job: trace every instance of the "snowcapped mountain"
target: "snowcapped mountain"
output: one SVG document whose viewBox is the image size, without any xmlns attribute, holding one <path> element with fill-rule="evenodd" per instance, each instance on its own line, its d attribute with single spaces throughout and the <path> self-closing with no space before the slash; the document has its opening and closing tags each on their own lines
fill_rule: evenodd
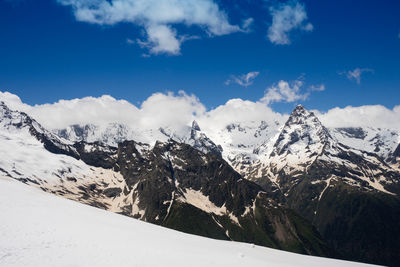
<svg viewBox="0 0 400 267">
<path fill-rule="evenodd" d="M 273 145 L 270 153 L 261 154 L 259 158 L 244 171 L 245 177 L 261 185 L 269 194 L 298 212 L 313 223 L 321 233 L 339 253 L 350 258 L 358 257 L 371 262 L 381 262 L 392 265 L 397 261 L 397 248 L 393 249 L 393 241 L 388 237 L 400 242 L 400 234 L 398 230 L 381 231 L 378 235 L 373 232 L 384 224 L 390 229 L 395 226 L 400 218 L 400 201 L 399 197 L 400 189 L 400 172 L 387 163 L 377 154 L 352 148 L 342 143 L 332 135 L 330 131 L 324 127 L 315 115 L 301 106 L 297 106 L 288 119 L 277 138 L 272 141 Z M 359 249 L 360 245 L 369 248 L 364 250 Z M 369 214 L 377 214 L 372 219 Z M 384 255 L 375 252 L 381 250 Z M 379 241 L 379 246 L 372 245 Z M 360 233 L 358 229 L 365 230 Z"/>
<path fill-rule="evenodd" d="M 342 177 L 344 181 L 353 186 L 357 186 L 366 190 L 376 190 L 387 193 L 396 194 L 400 193 L 398 185 L 400 177 L 398 173 L 389 166 L 379 157 L 375 154 L 352 148 L 341 143 L 337 139 L 333 137 L 328 129 L 324 127 L 318 119 L 313 113 L 308 111 L 302 106 L 297 106 L 294 110 L 278 136 L 269 155 L 267 154 L 260 155 L 258 170 L 248 174 L 248 178 L 252 180 L 264 177 L 281 187 L 281 183 L 279 180 L 282 175 L 295 177 L 308 172 L 311 165 L 323 164 L 325 169 L 333 169 L 325 179 L 337 179 L 333 177 Z M 293 183 L 299 182 L 293 179 Z"/>
<path fill-rule="evenodd" d="M 78 142 L 82 141 L 90 143 L 97 142 L 107 146 L 118 147 L 118 144 L 128 140 L 133 140 L 153 145 L 158 141 L 166 142 L 171 139 L 177 142 L 186 143 L 205 153 L 213 152 L 211 153 L 221 154 L 222 150 L 221 146 L 217 146 L 205 133 L 201 131 L 200 127 L 196 121 L 193 121 L 191 127 L 184 127 L 177 131 L 168 127 L 161 127 L 157 129 L 133 130 L 128 126 L 123 124 L 113 123 L 103 126 L 99 126 L 91 124 L 82 126 L 78 125 L 72 125 L 64 129 L 53 130 L 55 134 L 72 142 Z"/>
<path fill-rule="evenodd" d="M 180 231 L 221 239 L 241 241 L 313 255 L 333 256 L 348 259 L 396 266 L 400 253 L 396 244 L 400 243 L 400 232 L 397 228 L 400 206 L 400 144 L 398 131 L 370 128 L 326 128 L 314 114 L 301 106 L 296 107 L 285 123 L 260 121 L 237 122 L 217 126 L 211 131 L 202 131 L 198 123 L 178 128 L 166 126 L 154 129 L 135 129 L 122 124 L 71 126 L 65 129 L 49 131 L 25 113 L 11 110 L 2 102 L 0 108 L 0 174 L 70 199 Z"/>
<path fill-rule="evenodd" d="M 71 125 L 65 129 L 59 130 L 54 131 L 57 135 L 70 141 L 75 142 L 83 141 L 91 143 L 96 142 L 101 142 L 110 146 L 117 146 L 119 142 L 132 139 L 136 135 L 128 126 L 121 124 L 116 123 L 112 123 L 103 127 L 90 124 L 82 126 L 76 125 Z"/>
<path fill-rule="evenodd" d="M 116 123 L 105 125 L 73 125 L 66 128 L 52 131 L 58 135 L 72 142 L 84 141 L 89 142 L 100 142 L 106 145 L 117 147 L 120 142 L 127 140 L 133 140 L 154 145 L 157 140 L 165 142 L 170 139 L 180 142 L 189 144 L 204 152 L 221 153 L 224 159 L 228 161 L 235 170 L 244 175 L 259 169 L 257 166 L 262 162 L 266 162 L 285 123 L 278 121 L 262 120 L 256 121 L 233 122 L 229 124 L 216 126 L 214 130 L 206 132 L 193 129 L 201 129 L 197 122 L 193 120 L 192 127 L 188 126 L 177 128 L 167 126 L 151 129 L 133 129 L 127 125 Z M 376 154 L 390 164 L 396 164 L 396 158 L 393 154 L 400 143 L 400 134 L 399 130 L 368 127 L 344 127 L 340 128 L 325 128 L 331 137 L 341 144 L 357 150 Z M 301 158 L 301 155 L 296 155 Z"/>
<path fill-rule="evenodd" d="M 158 141 L 153 145 L 131 141 L 120 142 L 116 148 L 98 142 L 92 143 L 83 142 L 69 143 L 47 131 L 26 114 L 10 110 L 3 104 L 0 133 L 0 171 L 3 175 L 67 198 L 177 230 L 220 239 L 243 241 L 307 254 L 329 256 L 333 254 L 309 222 L 301 220 L 296 213 L 270 198 L 257 184 L 244 179 L 221 158 L 219 153 L 205 153 L 185 143 L 179 143 L 171 139 L 166 142 Z M 188 139 L 193 141 L 194 146 L 200 144 L 202 148 L 213 145 L 201 132 L 197 124 L 193 123 L 191 134 Z M 47 143 L 57 144 L 58 151 L 49 151 Z M 300 227 L 307 230 L 307 236 L 295 229 Z M 41 136 L 31 129 L 31 125 L 41 130 Z"/>
<path fill-rule="evenodd" d="M 41 188 L 46 191 L 61 194 L 73 199 L 78 199 L 75 192 L 79 191 L 78 187 L 87 185 L 93 187 L 104 188 L 106 184 L 121 184 L 123 181 L 121 175 L 111 170 L 91 166 L 79 159 L 81 156 L 76 148 L 69 142 L 58 137 L 45 129 L 34 120 L 30 118 L 27 114 L 15 111 L 11 111 L 4 103 L 0 103 L 0 141 L 1 145 L 0 154 L 0 174 Z M 84 199 L 80 199 L 82 202 L 89 203 Z M 71 186 L 68 184 L 77 184 L 77 186 Z M 85 148 L 90 150 L 89 145 Z"/>
<path fill-rule="evenodd" d="M 377 154 L 383 159 L 388 160 L 391 156 L 400 142 L 400 132 L 392 129 L 387 129 L 368 127 L 360 128 L 362 127 L 353 127 L 351 128 L 333 128 L 331 131 L 332 135 L 340 142 L 350 147 L 355 148 L 359 150 L 365 151 Z"/>
<path fill-rule="evenodd" d="M 3 129 L 10 133 L 14 133 L 17 134 L 22 133 L 26 134 L 28 133 L 33 136 L 39 141 L 43 143 L 46 149 L 52 152 L 57 153 L 61 151 L 73 157 L 77 157 L 77 152 L 72 146 L 71 148 L 72 143 L 48 131 L 41 126 L 37 121 L 33 119 L 23 112 L 13 111 L 8 108 L 5 103 L 0 101 L 0 129 Z"/>
</svg>

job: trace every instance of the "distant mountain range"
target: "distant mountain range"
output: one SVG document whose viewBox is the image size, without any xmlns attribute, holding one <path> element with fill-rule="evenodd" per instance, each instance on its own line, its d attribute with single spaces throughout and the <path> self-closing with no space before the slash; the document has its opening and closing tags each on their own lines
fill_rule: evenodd
<svg viewBox="0 0 400 267">
<path fill-rule="evenodd" d="M 204 132 L 196 121 L 186 128 L 177 130 L 172 127 L 145 130 L 122 124 L 96 125 L 72 125 L 65 129 L 47 130 L 27 114 L 9 109 L 5 103 L 0 102 L 0 173 L 55 194 L 84 203 L 185 232 L 221 239 L 241 241 L 306 254 L 333 257 L 399 267 L 400 259 L 400 196 L 400 131 L 376 128 L 326 128 L 313 113 L 298 105 L 284 124 L 253 121 L 230 124 L 220 130 L 208 133 Z"/>
</svg>

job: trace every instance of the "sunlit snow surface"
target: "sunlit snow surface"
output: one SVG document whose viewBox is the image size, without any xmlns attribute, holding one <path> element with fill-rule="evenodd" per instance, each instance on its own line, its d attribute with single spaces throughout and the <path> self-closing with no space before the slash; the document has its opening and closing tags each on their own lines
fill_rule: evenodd
<svg viewBox="0 0 400 267">
<path fill-rule="evenodd" d="M 215 240 L 182 233 L 88 206 L 43 192 L 36 188 L 25 185 L 10 178 L 0 177 L 0 212 L 1 216 L 0 231 L 0 266 L 39 266 L 43 267 L 68 266 L 204 266 L 302 266 L 306 267 L 321 266 L 369 266 L 364 264 L 300 255 L 243 243 Z"/>
</svg>

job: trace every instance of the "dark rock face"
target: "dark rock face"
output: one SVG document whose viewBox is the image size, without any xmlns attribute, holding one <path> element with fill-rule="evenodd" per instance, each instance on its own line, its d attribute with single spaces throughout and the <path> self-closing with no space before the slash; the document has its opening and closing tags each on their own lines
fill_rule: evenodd
<svg viewBox="0 0 400 267">
<path fill-rule="evenodd" d="M 87 143 L 82 141 L 74 144 L 73 146 L 76 150 L 78 154 L 78 159 L 83 160 L 86 164 L 97 167 L 101 167 L 107 169 L 114 168 L 116 161 L 112 156 L 116 154 L 117 149 L 113 147 L 106 146 L 98 142 L 94 143 Z"/>
<path fill-rule="evenodd" d="M 374 192 L 361 192 L 344 184 L 339 183 L 333 187 L 328 188 L 324 194 L 319 204 L 317 215 L 314 219 L 314 223 L 320 232 L 330 243 L 341 256 L 342 258 L 347 259 L 390 266 L 399 266 L 400 248 L 398 245 L 400 241 L 400 230 L 397 226 L 400 219 L 400 199 L 387 194 Z"/>
<path fill-rule="evenodd" d="M 96 185 L 80 188 L 84 198 L 89 198 L 85 201 L 94 206 L 107 209 L 107 205 L 97 201 L 95 196 L 103 195 L 109 198 L 114 198 L 122 194 L 128 198 L 131 196 L 131 202 L 136 203 L 137 207 L 127 205 L 123 214 L 146 221 L 189 233 L 215 238 L 248 242 L 305 254 L 325 256 L 332 256 L 332 252 L 314 227 L 307 221 L 303 219 L 293 211 L 280 205 L 263 192 L 262 188 L 254 183 L 244 179 L 236 172 L 219 156 L 211 153 L 206 154 L 188 145 L 171 141 L 167 143 L 157 143 L 152 149 L 147 145 L 130 141 L 125 141 L 119 145 L 115 155 L 108 154 L 94 149 L 85 152 L 81 157 L 85 162 L 107 167 L 115 159 L 113 168 L 120 171 L 124 178 L 127 186 L 124 190 L 110 187 L 103 190 L 96 189 Z M 208 199 L 210 205 L 221 212 L 196 207 L 196 201 L 191 201 L 189 192 L 194 192 L 198 195 Z M 79 147 L 78 151 L 85 150 Z"/>
<path fill-rule="evenodd" d="M 91 131 L 93 127 L 94 126 L 88 125 L 81 126 L 76 124 L 70 126 L 70 130 L 71 130 L 73 134 L 83 140 L 88 136 L 89 131 Z M 68 139 L 69 135 L 68 134 L 67 129 L 62 129 L 57 132 L 57 134 L 61 137 L 67 139 Z"/>
<path fill-rule="evenodd" d="M 400 157 L 400 143 L 395 150 L 393 154 L 394 156 L 394 157 L 398 158 L 396 157 Z"/>
<path fill-rule="evenodd" d="M 130 215 L 143 220 L 186 232 L 210 237 L 248 242 L 303 253 L 315 255 L 331 255 L 329 250 L 317 231 L 306 220 L 302 219 L 292 211 L 280 205 L 269 197 L 260 187 L 254 183 L 244 179 L 227 164 L 222 158 L 212 153 L 206 154 L 188 145 L 172 141 L 165 143 L 158 142 L 151 150 L 148 145 L 127 141 L 119 145 L 117 163 L 128 185 L 127 194 L 133 191 L 134 202 L 138 201 L 138 206 L 143 213 Z M 200 208 L 190 199 L 190 192 L 208 199 L 209 204 L 215 208 L 209 210 Z M 307 234 L 298 232 L 299 227 L 307 229 Z"/>
<path fill-rule="evenodd" d="M 348 127 L 344 128 L 337 128 L 337 130 L 343 134 L 344 134 L 349 137 L 354 138 L 360 139 L 364 139 L 367 135 L 363 129 L 359 127 Z"/>
<path fill-rule="evenodd" d="M 122 190 L 119 188 L 108 188 L 103 191 L 103 194 L 110 198 L 114 198 L 118 196 L 122 193 Z"/>
<path fill-rule="evenodd" d="M 399 163 L 400 163 L 400 143 L 393 152 L 393 153 L 390 154 L 386 160 L 389 164 L 393 164 L 395 165 Z M 398 165 L 398 166 L 400 170 L 400 165 Z"/>
<path fill-rule="evenodd" d="M 331 169 L 336 167 L 319 162 L 309 168 L 308 172 L 296 178 L 299 182 L 290 186 L 290 181 L 293 177 L 281 177 L 283 182 L 281 187 L 285 193 L 287 205 L 312 222 L 324 238 L 339 254 L 340 258 L 357 261 L 394 266 L 399 262 L 398 246 L 394 245 L 400 241 L 400 232 L 396 226 L 400 217 L 400 200 L 398 196 L 376 191 L 367 187 L 363 189 L 352 186 L 340 179 L 323 179 L 335 171 Z M 335 173 L 339 176 L 346 177 L 351 175 L 348 170 L 344 169 Z M 325 181 L 321 183 L 314 183 L 312 179 L 316 177 Z"/>
</svg>

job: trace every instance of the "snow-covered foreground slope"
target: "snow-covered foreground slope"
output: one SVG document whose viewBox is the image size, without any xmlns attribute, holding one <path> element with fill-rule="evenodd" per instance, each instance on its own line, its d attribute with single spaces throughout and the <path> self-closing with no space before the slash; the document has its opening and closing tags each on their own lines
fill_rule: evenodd
<svg viewBox="0 0 400 267">
<path fill-rule="evenodd" d="M 301 255 L 281 251 L 242 243 L 215 240 L 182 233 L 109 212 L 55 196 L 6 177 L 0 177 L 0 212 L 1 216 L 0 233 L 0 266 L 115 266 L 249 266 L 368 266 L 362 264 Z"/>
</svg>

